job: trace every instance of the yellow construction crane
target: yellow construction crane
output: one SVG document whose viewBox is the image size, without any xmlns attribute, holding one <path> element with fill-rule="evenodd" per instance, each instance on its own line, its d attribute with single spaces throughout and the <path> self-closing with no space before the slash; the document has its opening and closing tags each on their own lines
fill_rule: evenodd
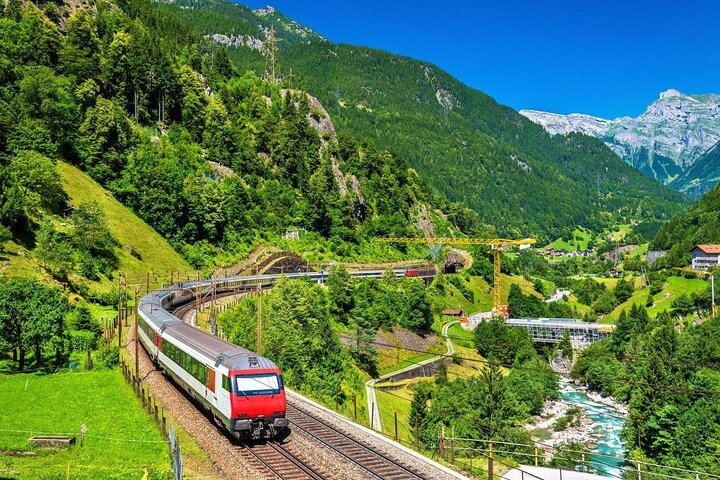
<svg viewBox="0 0 720 480">
<path fill-rule="evenodd" d="M 700 278 L 705 279 L 710 278 L 711 282 L 711 313 L 714 318 L 716 314 L 715 292 L 714 285 L 714 271 L 699 270 L 688 267 L 675 267 L 675 269 L 680 271 L 697 275 Z"/>
<path fill-rule="evenodd" d="M 502 304 L 501 290 L 500 286 L 501 274 L 501 253 L 512 246 L 528 246 L 536 243 L 536 239 L 530 238 L 518 240 L 497 238 L 476 238 L 468 237 L 464 238 L 444 237 L 387 237 L 375 239 L 378 241 L 388 243 L 428 243 L 452 245 L 485 245 L 490 247 L 493 253 L 494 272 L 493 279 L 493 304 L 495 315 L 507 315 L 507 309 Z"/>
</svg>

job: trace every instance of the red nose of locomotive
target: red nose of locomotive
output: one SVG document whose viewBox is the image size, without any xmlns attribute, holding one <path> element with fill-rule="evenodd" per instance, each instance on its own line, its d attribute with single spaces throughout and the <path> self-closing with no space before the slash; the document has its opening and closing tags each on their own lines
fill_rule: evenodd
<svg viewBox="0 0 720 480">
<path fill-rule="evenodd" d="M 250 371 L 232 371 L 232 377 L 234 382 L 231 400 L 233 429 L 240 434 L 250 434 L 254 436 L 266 436 L 287 425 L 285 417 L 286 409 L 286 398 L 280 370 L 264 370 L 254 369 Z"/>
</svg>

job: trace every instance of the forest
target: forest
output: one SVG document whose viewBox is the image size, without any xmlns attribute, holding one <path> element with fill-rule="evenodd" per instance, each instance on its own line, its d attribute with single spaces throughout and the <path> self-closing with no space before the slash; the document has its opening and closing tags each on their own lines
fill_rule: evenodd
<svg viewBox="0 0 720 480">
<path fill-rule="evenodd" d="M 279 12 L 257 15 L 246 7 L 213 0 L 199 2 L 181 0 L 159 5 L 160 11 L 185 22 L 200 35 L 263 40 L 270 25 L 277 30 L 280 74 L 306 89 L 320 100 L 340 128 L 347 128 L 382 147 L 395 150 L 434 187 L 452 200 L 461 202 L 479 214 L 483 223 L 495 225 L 502 236 L 535 236 L 546 241 L 569 236 L 578 224 L 597 231 L 618 221 L 665 219 L 682 211 L 689 203 L 686 197 L 646 177 L 622 161 L 599 140 L 584 135 L 550 136 L 540 127 L 510 108 L 497 103 L 489 96 L 467 86 L 432 64 L 375 49 L 334 43 L 310 31 L 301 39 L 296 33 L 297 25 Z M 228 51 L 230 58 L 243 68 L 264 72 L 265 62 L 261 50 L 241 42 L 232 44 Z M 553 199 L 553 208 L 546 207 L 548 198 Z"/>
<path fill-rule="evenodd" d="M 666 311 L 651 319 L 643 306 L 633 306 L 629 311 L 623 312 L 617 322 L 615 333 L 607 339 L 591 345 L 581 353 L 572 370 L 573 377 L 604 393 L 627 403 L 629 411 L 623 434 L 632 458 L 653 460 L 666 465 L 719 473 L 720 460 L 716 446 L 720 440 L 720 411 L 718 400 L 720 393 L 720 348 L 718 344 L 720 321 L 717 317 L 698 324 L 694 322 L 679 330 L 676 327 L 676 315 Z"/>
<path fill-rule="evenodd" d="M 122 10 L 100 1 L 93 9 L 79 8 L 71 15 L 56 4 L 38 5 L 11 0 L 0 19 L 0 170 L 0 241 L 12 239 L 38 249 L 38 257 L 51 275 L 62 282 L 72 281 L 71 273 L 87 279 L 110 278 L 117 265 L 114 240 L 95 225 L 102 225 L 104 212 L 96 205 L 69 205 L 54 164 L 64 160 L 82 168 L 164 237 L 197 269 L 237 260 L 257 243 L 281 237 L 288 228 L 298 229 L 345 258 L 392 249 L 371 244 L 369 238 L 386 235 L 416 235 L 414 224 L 421 211 L 428 211 L 454 228 L 470 234 L 488 230 L 471 209 L 450 202 L 426 184 L 401 156 L 342 130 L 338 135 L 313 126 L 326 119 L 322 107 L 304 91 L 261 79 L 252 72 L 240 72 L 232 65 L 225 48 L 209 44 L 181 22 L 157 12 L 151 4 L 141 0 L 122 3 Z"/>
<path fill-rule="evenodd" d="M 669 250 L 668 254 L 658 261 L 658 267 L 674 267 L 687 266 L 690 262 L 690 252 L 697 244 L 720 243 L 720 186 L 716 186 L 689 209 L 686 213 L 674 217 L 662 226 L 652 243 L 652 248 L 665 250 Z"/>
</svg>

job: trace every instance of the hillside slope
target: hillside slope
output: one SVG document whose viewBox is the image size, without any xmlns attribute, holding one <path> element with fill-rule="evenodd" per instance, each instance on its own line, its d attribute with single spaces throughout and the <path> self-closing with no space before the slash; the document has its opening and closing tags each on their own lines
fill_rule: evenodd
<svg viewBox="0 0 720 480">
<path fill-rule="evenodd" d="M 279 69 L 287 80 L 292 69 L 292 80 L 319 98 L 340 129 L 349 129 L 401 154 L 433 186 L 452 200 L 461 201 L 479 214 L 483 222 L 496 225 L 503 235 L 536 235 L 547 240 L 568 233 L 578 224 L 597 229 L 622 217 L 660 218 L 683 209 L 683 197 L 657 184 L 624 163 L 598 140 L 582 135 L 552 137 L 539 126 L 509 108 L 498 104 L 490 97 L 465 85 L 431 64 L 368 48 L 334 44 L 322 38 L 301 43 L 290 38 L 280 44 Z M 230 46 L 230 55 L 241 67 L 264 71 L 263 47 L 256 42 L 264 42 L 263 16 L 246 8 L 212 0 L 197 2 L 179 0 L 158 7 L 164 12 L 186 21 L 201 33 L 218 42 L 218 35 L 228 36 L 237 30 L 252 38 L 254 46 L 224 41 L 218 43 Z M 279 38 L 285 38 L 287 28 L 283 22 L 276 25 Z M 211 15 L 218 20 L 213 25 L 204 19 Z M 552 208 L 548 208 L 548 198 L 553 200 Z"/>
<path fill-rule="evenodd" d="M 110 232 L 119 244 L 115 249 L 119 262 L 118 271 L 131 277 L 142 277 L 149 272 L 167 274 L 171 271 L 182 272 L 191 270 L 190 266 L 159 234 L 113 197 L 111 193 L 105 189 L 78 168 L 64 162 L 59 162 L 57 168 L 61 178 L 63 190 L 67 193 L 71 205 L 76 206 L 84 202 L 97 202 L 105 214 Z M 37 258 L 35 251 L 15 242 L 8 242 L 0 258 L 3 262 L 0 271 L 0 275 L 11 278 L 25 278 L 32 277 L 47 282 L 53 281 Z M 113 282 L 103 277 L 99 281 L 87 283 L 92 287 L 106 290 Z"/>
<path fill-rule="evenodd" d="M 65 162 L 58 162 L 58 170 L 62 179 L 64 189 L 74 206 L 82 202 L 97 201 L 106 214 L 110 230 L 114 237 L 120 244 L 117 251 L 120 264 L 119 271 L 131 276 L 142 276 L 149 272 L 168 274 L 171 271 L 178 272 L 191 270 L 191 266 L 174 250 L 164 238 L 126 207 L 121 204 L 112 194 L 79 169 Z"/>
<path fill-rule="evenodd" d="M 720 142 L 713 146 L 700 157 L 677 178 L 669 185 L 684 193 L 693 199 L 699 199 L 715 187 L 720 180 Z"/>
</svg>

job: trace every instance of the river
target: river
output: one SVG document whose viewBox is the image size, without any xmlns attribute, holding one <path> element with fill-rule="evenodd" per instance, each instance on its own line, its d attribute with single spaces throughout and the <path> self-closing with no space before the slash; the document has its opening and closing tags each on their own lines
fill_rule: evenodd
<svg viewBox="0 0 720 480">
<path fill-rule="evenodd" d="M 608 405 L 594 401 L 587 396 L 586 392 L 573 384 L 561 381 L 560 386 L 560 397 L 563 402 L 570 403 L 582 409 L 585 416 L 591 420 L 596 425 L 593 441 L 598 445 L 590 451 L 596 454 L 591 456 L 592 467 L 596 468 L 599 473 L 617 478 L 621 476 L 620 468 L 625 464 L 624 458 L 625 450 L 620 434 L 624 424 L 624 415 L 619 411 Z M 607 455 L 620 458 L 609 458 L 601 455 Z"/>
</svg>

